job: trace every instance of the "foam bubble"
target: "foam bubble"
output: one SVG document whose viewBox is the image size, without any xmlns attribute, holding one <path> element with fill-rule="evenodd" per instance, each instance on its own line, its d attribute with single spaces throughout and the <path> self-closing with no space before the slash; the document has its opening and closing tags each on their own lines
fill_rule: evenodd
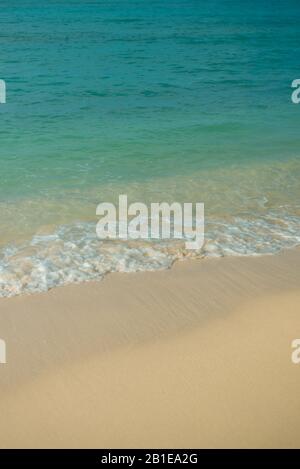
<svg viewBox="0 0 300 469">
<path fill-rule="evenodd" d="M 233 255 L 252 255 L 271 254 L 283 249 L 300 244 L 300 237 L 299 233 L 300 217 L 279 214 L 271 212 L 260 218 L 233 217 L 229 220 L 207 220 L 205 228 L 205 243 L 201 251 L 186 251 L 184 242 L 176 240 L 144 241 L 101 241 L 96 236 L 94 223 L 79 223 L 71 225 L 61 226 L 52 234 L 39 234 L 23 244 L 6 246 L 0 252 L 0 297 L 8 297 L 24 293 L 33 293 L 45 291 L 57 286 L 103 278 L 109 272 L 131 272 L 166 269 L 176 260 L 188 257 L 215 257 Z"/>
</svg>

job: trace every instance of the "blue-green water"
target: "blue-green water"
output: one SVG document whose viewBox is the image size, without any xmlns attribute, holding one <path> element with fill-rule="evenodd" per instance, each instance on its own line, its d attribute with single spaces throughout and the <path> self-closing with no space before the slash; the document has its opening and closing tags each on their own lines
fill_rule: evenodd
<svg viewBox="0 0 300 469">
<path fill-rule="evenodd" d="M 100 201 L 116 201 L 120 193 L 126 193 L 132 201 L 148 202 L 155 201 L 204 202 L 206 217 L 206 243 L 200 255 L 223 255 L 271 253 L 300 243 L 299 225 L 300 215 L 300 107 L 291 102 L 291 82 L 300 76 L 300 4 L 298 0 L 251 1 L 223 0 L 0 0 L 0 77 L 7 82 L 7 104 L 0 106 L 0 296 L 43 290 L 65 283 L 103 277 L 106 272 L 164 268 L 185 254 L 178 243 L 103 243 L 95 238 L 96 206 Z"/>
</svg>

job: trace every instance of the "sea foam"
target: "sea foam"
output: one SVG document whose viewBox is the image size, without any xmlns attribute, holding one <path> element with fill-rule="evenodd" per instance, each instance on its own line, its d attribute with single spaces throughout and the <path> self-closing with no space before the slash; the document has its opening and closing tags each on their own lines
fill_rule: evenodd
<svg viewBox="0 0 300 469">
<path fill-rule="evenodd" d="M 9 297 L 25 293 L 33 293 L 46 291 L 54 287 L 91 280 L 99 280 L 111 272 L 132 272 L 167 269 L 174 261 L 189 258 L 219 257 L 232 255 L 245 256 L 271 254 L 300 244 L 300 236 L 299 232 L 300 218 L 293 216 L 283 216 L 272 212 L 258 219 L 250 219 L 235 217 L 230 220 L 207 220 L 205 230 L 205 243 L 200 251 L 187 251 L 182 240 L 160 240 L 104 241 L 97 238 L 94 223 L 79 223 L 61 226 L 53 233 L 45 235 L 36 235 L 26 242 L 4 247 L 0 252 L 0 297 Z"/>
</svg>

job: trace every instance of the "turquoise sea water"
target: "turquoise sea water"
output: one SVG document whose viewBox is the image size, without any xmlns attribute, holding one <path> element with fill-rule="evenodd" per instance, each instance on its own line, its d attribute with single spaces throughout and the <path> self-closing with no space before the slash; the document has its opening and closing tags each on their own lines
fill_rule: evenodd
<svg viewBox="0 0 300 469">
<path fill-rule="evenodd" d="M 101 201 L 117 201 L 119 193 L 127 193 L 130 201 L 151 202 L 205 202 L 206 224 L 206 243 L 198 256 L 251 255 L 274 252 L 300 243 L 300 107 L 291 102 L 291 82 L 300 76 L 300 4 L 298 0 L 274 1 L 194 0 L 0 0 L 0 77 L 7 82 L 7 104 L 0 106 L 0 297 L 45 290 L 54 286 L 101 277 L 108 272 L 164 268 L 187 254 L 179 242 L 101 242 L 95 238 L 96 206 Z"/>
</svg>

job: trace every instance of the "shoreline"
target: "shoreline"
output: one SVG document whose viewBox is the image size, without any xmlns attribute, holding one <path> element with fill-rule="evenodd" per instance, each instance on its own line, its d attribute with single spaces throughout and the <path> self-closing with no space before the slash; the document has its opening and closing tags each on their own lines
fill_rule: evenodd
<svg viewBox="0 0 300 469">
<path fill-rule="evenodd" d="M 291 363 L 291 341 L 300 336 L 300 249 L 291 249 L 272 256 L 233 257 L 176 262 L 170 270 L 124 274 L 114 272 L 100 282 L 91 282 L 60 287 L 45 293 L 0 299 L 0 336 L 7 343 L 7 364 L 0 366 L 1 385 L 0 390 L 0 446 L 4 448 L 21 447 L 183 447 L 300 447 L 300 419 L 297 415 L 300 401 L 295 391 L 300 384 L 300 366 Z"/>
</svg>

